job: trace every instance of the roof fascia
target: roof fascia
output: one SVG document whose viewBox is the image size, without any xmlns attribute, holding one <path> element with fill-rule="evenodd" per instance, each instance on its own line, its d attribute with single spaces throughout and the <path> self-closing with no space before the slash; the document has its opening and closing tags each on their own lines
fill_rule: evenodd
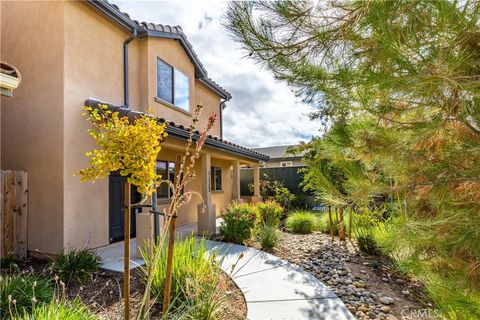
<svg viewBox="0 0 480 320">
<path fill-rule="evenodd" d="M 204 144 L 213 148 L 228 152 L 229 153 L 237 155 L 241 155 L 245 157 L 250 159 L 264 161 L 268 161 L 269 157 L 258 154 L 256 155 L 252 154 L 252 152 L 238 148 L 211 138 L 207 138 Z M 167 126 L 167 133 L 170 135 L 178 138 L 187 139 L 190 137 L 188 131 L 171 126 Z M 199 135 L 195 133 L 193 136 L 193 140 L 196 141 L 199 137 Z"/>
<path fill-rule="evenodd" d="M 230 94 L 221 90 L 215 85 L 207 78 L 199 78 L 199 81 L 209 88 L 224 99 L 229 100 L 232 98 Z"/>
<path fill-rule="evenodd" d="M 124 28 L 131 32 L 135 29 L 138 31 L 140 31 L 139 27 L 128 18 L 122 14 L 119 14 L 113 5 L 105 1 L 91 0 L 87 0 L 87 2 L 99 10 L 104 14 Z"/>
</svg>

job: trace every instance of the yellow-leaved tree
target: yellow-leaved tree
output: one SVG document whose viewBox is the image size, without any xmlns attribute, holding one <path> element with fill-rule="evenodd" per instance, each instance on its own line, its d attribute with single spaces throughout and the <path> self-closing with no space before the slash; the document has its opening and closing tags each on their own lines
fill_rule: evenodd
<svg viewBox="0 0 480 320">
<path fill-rule="evenodd" d="M 95 149 L 86 153 L 89 158 L 90 167 L 78 171 L 82 181 L 90 180 L 94 182 L 107 176 L 113 172 L 118 172 L 123 176 L 127 177 L 126 194 L 129 194 L 130 185 L 134 185 L 142 196 L 142 203 L 154 192 L 156 183 L 160 181 L 161 177 L 156 171 L 156 160 L 161 149 L 161 144 L 167 135 L 165 124 L 160 124 L 155 116 L 147 114 L 139 114 L 130 119 L 126 116 L 120 116 L 119 112 L 111 111 L 107 105 L 100 104 L 94 107 L 88 106 L 83 107 L 85 111 L 83 114 L 90 123 L 93 128 L 88 130 L 97 145 Z M 124 318 L 128 320 L 130 316 L 130 226 L 130 211 L 131 205 L 129 195 L 125 200 L 125 222 L 124 261 Z"/>
<path fill-rule="evenodd" d="M 130 121 L 127 117 L 120 117 L 118 112 L 112 112 L 107 105 L 98 105 L 97 108 L 87 106 L 83 107 L 85 111 L 83 114 L 93 127 L 88 131 L 95 141 L 97 148 L 86 153 L 89 158 L 90 167 L 78 171 L 82 181 L 95 181 L 103 178 L 116 171 L 127 178 L 128 183 L 136 186 L 138 191 L 142 196 L 144 200 L 154 192 L 154 184 L 162 178 L 156 173 L 156 160 L 161 148 L 161 144 L 167 135 L 166 130 L 166 125 L 158 123 L 156 117 L 143 114 Z"/>
</svg>

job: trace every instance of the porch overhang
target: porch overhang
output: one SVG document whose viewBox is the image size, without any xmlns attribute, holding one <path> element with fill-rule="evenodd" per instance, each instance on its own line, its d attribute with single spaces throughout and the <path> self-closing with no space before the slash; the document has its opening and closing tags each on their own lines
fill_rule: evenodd
<svg viewBox="0 0 480 320">
<path fill-rule="evenodd" d="M 220 138 L 209 135 L 205 141 L 205 145 L 211 148 L 239 156 L 256 161 L 268 161 L 269 157 L 256 151 L 247 148 Z M 94 99 L 89 99 L 85 101 L 85 105 L 93 108 L 97 108 L 101 105 L 106 105 L 113 112 L 118 112 L 120 116 L 127 116 L 131 122 L 132 121 L 139 116 L 144 115 L 153 116 L 148 113 L 134 110 L 130 108 L 125 108 L 121 106 L 117 106 L 112 104 Z M 159 123 L 167 123 L 167 132 L 169 136 L 180 139 L 185 140 L 189 139 L 189 133 L 188 128 L 186 128 L 182 125 L 178 125 L 173 122 L 169 122 L 163 118 L 157 118 Z M 195 141 L 199 138 L 200 132 L 197 130 L 193 135 L 193 140 Z"/>
</svg>

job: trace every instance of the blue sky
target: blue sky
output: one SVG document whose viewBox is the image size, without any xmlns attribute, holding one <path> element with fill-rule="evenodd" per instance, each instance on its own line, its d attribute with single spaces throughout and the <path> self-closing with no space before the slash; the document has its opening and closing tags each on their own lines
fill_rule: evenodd
<svg viewBox="0 0 480 320">
<path fill-rule="evenodd" d="M 321 123 L 310 121 L 307 115 L 314 107 L 302 103 L 285 84 L 274 80 L 272 74 L 262 69 L 240 49 L 239 45 L 231 40 L 227 32 L 221 25 L 221 20 L 226 7 L 226 2 L 213 0 L 203 1 L 111 1 L 119 6 L 122 11 L 127 12 L 134 20 L 181 26 L 207 70 L 210 77 L 230 92 L 233 96 L 232 100 L 228 102 L 223 114 L 224 132 L 224 139 L 250 147 L 261 147 L 278 145 L 295 144 L 301 141 L 308 141 L 312 135 L 317 135 Z"/>
</svg>

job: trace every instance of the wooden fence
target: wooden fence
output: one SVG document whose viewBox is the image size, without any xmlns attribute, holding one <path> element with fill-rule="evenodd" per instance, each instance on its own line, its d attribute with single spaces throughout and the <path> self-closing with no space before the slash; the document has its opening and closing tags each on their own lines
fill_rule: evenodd
<svg viewBox="0 0 480 320">
<path fill-rule="evenodd" d="M 0 228 L 1 232 L 0 243 L 0 257 L 3 257 L 12 251 L 19 256 L 24 257 L 27 253 L 28 225 L 27 227 L 28 203 L 28 176 L 26 171 L 18 171 L 2 170 L 0 173 L 1 178 L 0 187 Z"/>
</svg>

